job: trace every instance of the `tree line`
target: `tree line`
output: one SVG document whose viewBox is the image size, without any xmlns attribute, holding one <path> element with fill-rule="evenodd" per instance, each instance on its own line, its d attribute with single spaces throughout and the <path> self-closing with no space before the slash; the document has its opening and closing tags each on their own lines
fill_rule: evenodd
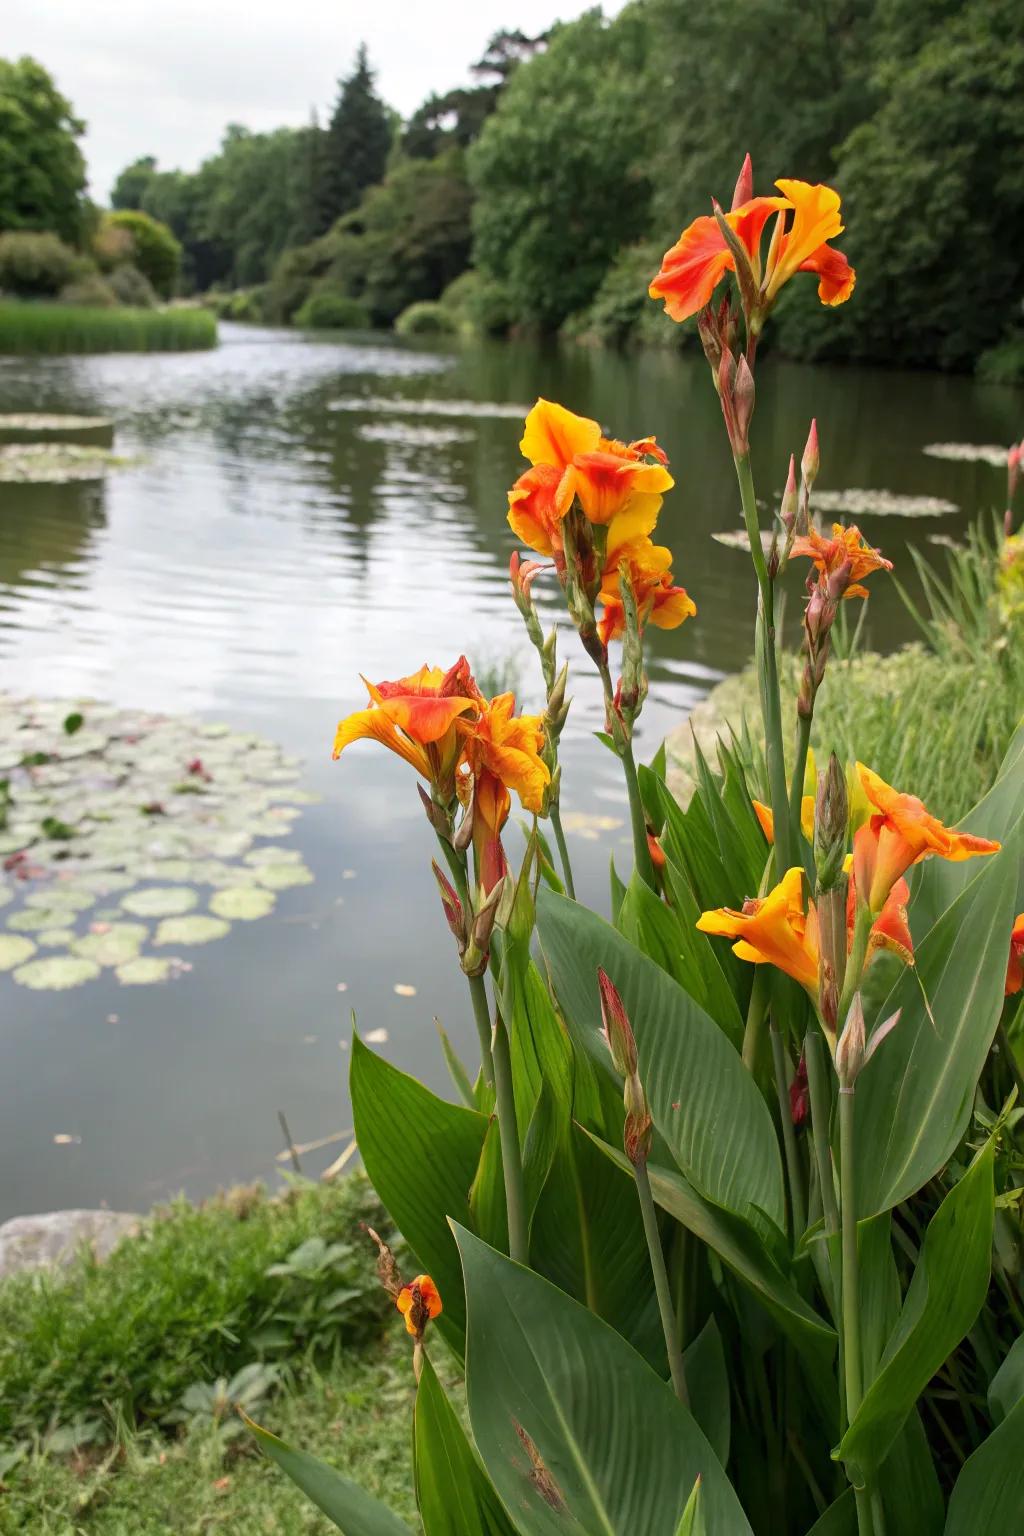
<svg viewBox="0 0 1024 1536">
<path fill-rule="evenodd" d="M 683 7 L 675 0 L 635 0 L 609 21 L 597 8 L 539 38 L 500 32 L 471 70 L 471 84 L 431 96 L 405 122 L 380 98 L 365 49 L 360 49 L 326 122 L 261 134 L 229 125 L 220 148 L 194 172 L 163 169 L 150 157 L 139 158 L 118 176 L 111 202 L 166 224 L 182 247 L 182 282 L 191 291 L 243 291 L 231 303 L 241 317 L 333 324 L 389 325 L 414 306 L 424 326 L 543 332 L 605 342 L 681 343 L 644 292 L 663 250 L 713 195 L 727 201 L 744 151 L 753 153 L 757 191 L 769 191 L 775 175 L 829 181 L 842 191 L 848 226 L 842 245 L 860 273 L 856 298 L 826 325 L 804 288 L 787 295 L 774 327 L 774 342 L 792 355 L 954 368 L 1024 363 L 1024 218 L 1024 12 L 1015 0 L 732 0 Z M 84 174 L 74 164 L 80 127 L 66 103 L 63 125 L 33 150 L 37 162 L 65 166 L 41 227 L 66 231 L 82 213 Z M 0 229 L 25 227 L 34 214 L 15 201 L 10 170 L 19 153 L 0 75 Z M 71 147 L 62 160 L 56 148 L 61 131 Z"/>
</svg>

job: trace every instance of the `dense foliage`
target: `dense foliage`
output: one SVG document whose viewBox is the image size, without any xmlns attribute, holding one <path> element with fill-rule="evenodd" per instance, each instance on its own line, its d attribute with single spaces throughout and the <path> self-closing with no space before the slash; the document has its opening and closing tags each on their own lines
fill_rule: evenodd
<svg viewBox="0 0 1024 1536">
<path fill-rule="evenodd" d="M 50 231 L 71 244 L 82 234 L 85 211 L 84 194 L 86 178 L 84 161 L 77 141 L 86 130 L 43 66 L 27 56 L 15 62 L 0 58 L 0 232 L 13 230 Z"/>
</svg>

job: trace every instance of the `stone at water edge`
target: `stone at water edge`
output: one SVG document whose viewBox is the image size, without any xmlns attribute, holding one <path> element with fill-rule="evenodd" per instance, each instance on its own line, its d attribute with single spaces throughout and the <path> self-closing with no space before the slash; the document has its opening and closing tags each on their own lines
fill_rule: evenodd
<svg viewBox="0 0 1024 1536">
<path fill-rule="evenodd" d="M 137 1214 L 101 1210 L 74 1209 L 13 1218 L 0 1226 L 0 1279 L 15 1273 L 70 1265 L 82 1244 L 88 1244 L 98 1260 L 106 1259 L 122 1239 L 139 1231 L 144 1218 Z"/>
</svg>

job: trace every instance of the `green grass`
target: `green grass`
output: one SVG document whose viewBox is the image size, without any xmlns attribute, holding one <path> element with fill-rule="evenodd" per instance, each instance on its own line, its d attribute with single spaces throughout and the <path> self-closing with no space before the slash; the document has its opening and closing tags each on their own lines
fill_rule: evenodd
<svg viewBox="0 0 1024 1536">
<path fill-rule="evenodd" d="M 234 1536 L 300 1536 L 301 1532 L 326 1534 L 334 1529 L 281 1472 L 258 1454 L 247 1437 L 225 1444 L 214 1428 L 200 1427 L 171 1441 L 154 1431 L 123 1433 L 111 1448 L 70 1458 L 31 1456 L 9 1471 L 0 1489 L 0 1533 L 39 1536 Z M 258 1414 L 262 1423 L 294 1444 L 325 1458 L 416 1526 L 412 1493 L 411 1442 L 412 1376 L 408 1340 L 397 1319 L 385 1337 L 320 1372 L 309 1372 L 298 1386 L 277 1398 Z"/>
<path fill-rule="evenodd" d="M 23 303 L 0 301 L 0 354 L 24 355 L 132 351 L 152 352 L 209 349 L 217 344 L 216 316 L 202 308 L 176 308 L 160 310 L 123 308 L 82 308 L 54 303 Z"/>
<path fill-rule="evenodd" d="M 375 1279 L 373 1251 L 358 1222 L 388 1223 L 365 1179 L 353 1178 L 331 1187 L 298 1182 L 283 1199 L 273 1201 L 257 1189 L 238 1190 L 196 1209 L 181 1201 L 158 1214 L 140 1238 L 122 1244 L 104 1265 L 82 1256 L 68 1272 L 17 1275 L 0 1285 L 0 1455 L 23 1454 L 37 1444 L 87 1445 L 107 1444 L 120 1427 L 171 1422 L 189 1386 L 229 1376 L 255 1361 L 271 1361 L 288 1381 L 379 1336 L 388 1305 Z M 317 1264 L 317 1244 L 309 1241 L 343 1245 Z"/>
</svg>

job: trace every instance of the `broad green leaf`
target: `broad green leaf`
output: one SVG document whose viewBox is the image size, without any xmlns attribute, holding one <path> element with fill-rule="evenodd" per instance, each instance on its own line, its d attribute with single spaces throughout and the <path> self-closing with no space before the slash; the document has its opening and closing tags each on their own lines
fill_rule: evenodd
<svg viewBox="0 0 1024 1536">
<path fill-rule="evenodd" d="M 703 1517 L 703 1507 L 701 1497 L 702 1480 L 698 1477 L 685 1508 L 676 1532 L 676 1536 L 705 1536 L 706 1528 Z"/>
<path fill-rule="evenodd" d="M 547 1081 L 543 1080 L 526 1133 L 523 1152 L 524 1195 L 527 1214 L 528 1227 L 532 1227 L 534 1214 L 551 1170 L 561 1136 L 568 1130 L 568 1120 L 562 1125 L 559 1120 L 559 1112 L 554 1093 Z"/>
<path fill-rule="evenodd" d="M 757 1233 L 741 1219 L 703 1198 L 678 1172 L 651 1163 L 648 1170 L 655 1202 L 707 1245 L 741 1279 L 802 1354 L 816 1380 L 831 1382 L 836 1344 L 835 1331 L 806 1303 L 788 1277 L 777 1267 Z M 622 1168 L 629 1167 L 624 1154 L 592 1137 L 602 1151 Z"/>
<path fill-rule="evenodd" d="M 730 1442 L 731 1416 L 729 1382 L 723 1346 L 715 1319 L 711 1315 L 697 1336 L 684 1352 L 684 1368 L 692 1412 L 724 1468 L 728 1464 Z"/>
<path fill-rule="evenodd" d="M 721 1026 L 738 1051 L 742 1046 L 744 1023 L 736 999 L 729 987 L 708 937 L 695 928 L 700 913 L 684 880 L 671 882 L 672 908 L 662 901 L 638 875 L 634 875 L 620 909 L 616 926 L 621 933 L 657 963 Z"/>
<path fill-rule="evenodd" d="M 852 1488 L 847 1488 L 841 1496 L 830 1505 L 814 1524 L 806 1536 L 858 1536 L 858 1523 L 855 1496 Z"/>
<path fill-rule="evenodd" d="M 665 1350 L 635 1182 L 624 1161 L 617 1167 L 578 1126 L 569 1126 L 560 1136 L 551 1173 L 539 1200 L 532 1229 L 531 1262 L 536 1270 L 612 1325 L 658 1370 L 665 1369 Z"/>
<path fill-rule="evenodd" d="M 464 1104 L 471 1109 L 477 1108 L 474 1092 L 467 1070 L 458 1055 L 446 1031 L 438 1019 L 435 1019 L 435 1026 L 437 1030 L 448 1070 L 454 1086 Z"/>
<path fill-rule="evenodd" d="M 612 920 L 617 926 L 622 905 L 625 898 L 627 888 L 618 875 L 613 857 L 610 862 L 610 887 Z"/>
<path fill-rule="evenodd" d="M 900 1316 L 883 1352 L 879 1370 L 834 1455 L 848 1466 L 853 1480 L 874 1475 L 928 1381 L 971 1328 L 985 1300 L 990 1276 L 994 1202 L 993 1167 L 995 1146 L 989 1141 L 945 1199 L 930 1222 Z"/>
<path fill-rule="evenodd" d="M 1024 1333 L 1014 1343 L 990 1383 L 987 1396 L 989 1409 L 994 1424 L 998 1425 L 1006 1418 L 1024 1395 Z"/>
<path fill-rule="evenodd" d="M 416 1498 L 425 1536 L 518 1536 L 513 1525 L 467 1439 L 461 1424 L 441 1386 L 428 1359 L 424 1358 L 416 1399 L 414 1419 L 414 1451 Z"/>
<path fill-rule="evenodd" d="M 917 1191 L 947 1163 L 967 1129 L 976 1086 L 1000 1017 L 1021 850 L 1019 826 L 1000 854 L 990 858 L 978 878 L 968 885 L 935 925 L 917 951 L 916 966 L 906 968 L 882 1008 L 882 1018 L 901 1008 L 900 1022 L 858 1079 L 856 1131 L 858 1207 L 862 1219 L 894 1206 Z M 924 1004 L 922 987 L 930 1003 L 932 1018 Z"/>
<path fill-rule="evenodd" d="M 350 1087 L 356 1138 L 369 1179 L 425 1271 L 432 1276 L 440 1292 L 444 1309 L 436 1325 L 459 1355 L 463 1349 L 465 1313 L 458 1257 L 448 1224 L 448 1217 L 470 1222 L 469 1193 L 477 1173 L 489 1122 L 483 1115 L 439 1099 L 418 1082 L 373 1053 L 353 1035 Z"/>
<path fill-rule="evenodd" d="M 1024 1399 L 1020 1399 L 1002 1422 L 964 1464 L 954 1486 L 949 1505 L 944 1536 L 995 1536 L 1020 1530 L 1024 1501 Z"/>
<path fill-rule="evenodd" d="M 499 1123 L 496 1116 L 490 1119 L 476 1172 L 469 1194 L 469 1207 L 474 1230 L 490 1244 L 508 1250 L 508 1229 Z"/>
<path fill-rule="evenodd" d="M 523 1536 L 674 1536 L 697 1477 L 701 1478 L 707 1536 L 743 1536 L 751 1530 L 713 1450 L 692 1417 L 667 1386 L 613 1329 L 547 1282 L 484 1244 L 463 1229 L 455 1230 L 463 1260 L 468 1308 L 467 1383 L 471 1425 L 484 1465 Z"/>
<path fill-rule="evenodd" d="M 245 1421 L 264 1451 L 345 1536 L 412 1536 L 410 1528 L 387 1508 L 326 1463 L 305 1452 L 296 1450 L 246 1417 Z"/>
<path fill-rule="evenodd" d="M 785 1226 L 785 1201 L 780 1153 L 772 1120 L 759 1090 L 720 1028 L 669 976 L 600 918 L 574 903 L 542 891 L 538 906 L 538 928 L 554 989 L 575 1041 L 597 1061 L 608 1062 L 607 1047 L 602 1036 L 597 970 L 602 965 L 620 992 L 636 1036 L 642 1077 L 655 1124 L 687 1179 L 709 1199 L 763 1226 L 763 1214 L 780 1229 Z"/>
</svg>

